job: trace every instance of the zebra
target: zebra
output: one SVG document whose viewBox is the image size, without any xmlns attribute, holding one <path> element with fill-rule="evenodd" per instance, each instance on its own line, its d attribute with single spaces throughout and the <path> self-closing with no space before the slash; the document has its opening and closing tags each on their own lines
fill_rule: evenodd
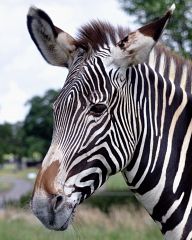
<svg viewBox="0 0 192 240">
<path fill-rule="evenodd" d="M 66 229 L 72 220 L 77 206 L 104 184 L 111 175 L 121 172 L 128 186 L 158 225 L 165 239 L 183 240 L 192 238 L 192 209 L 191 205 L 192 191 L 190 178 L 192 165 L 190 159 L 192 148 L 191 134 L 192 126 L 191 63 L 181 59 L 159 45 L 155 46 L 171 16 L 175 8 L 174 3 L 161 18 L 127 34 L 127 30 L 119 27 L 114 29 L 110 24 L 97 21 L 84 26 L 79 31 L 79 36 L 75 39 L 67 33 L 55 26 L 49 16 L 43 11 L 34 7 L 30 8 L 27 17 L 27 26 L 32 39 L 40 52 L 47 62 L 53 65 L 69 68 L 69 72 L 63 87 L 53 105 L 53 115 L 54 121 L 52 142 L 37 176 L 32 195 L 31 206 L 33 212 L 36 216 L 47 228 L 61 231 Z"/>
</svg>

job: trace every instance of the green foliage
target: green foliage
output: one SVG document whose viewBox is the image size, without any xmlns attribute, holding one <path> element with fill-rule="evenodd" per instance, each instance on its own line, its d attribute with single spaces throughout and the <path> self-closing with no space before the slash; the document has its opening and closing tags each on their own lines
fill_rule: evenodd
<svg viewBox="0 0 192 240">
<path fill-rule="evenodd" d="M 106 191 L 98 194 L 96 194 L 85 201 L 85 203 L 93 207 L 95 207 L 99 208 L 102 212 L 109 213 L 111 208 L 111 207 L 118 206 L 123 206 L 121 205 L 129 206 L 133 205 L 137 208 L 141 207 L 140 206 L 140 205 L 133 195 L 131 193 L 127 192 L 127 194 L 125 194 L 126 192 L 125 191 L 117 192 L 108 192 Z"/>
<path fill-rule="evenodd" d="M 42 97 L 36 96 L 31 99 L 27 103 L 30 107 L 29 111 L 24 121 L 13 124 L 5 123 L 0 125 L 0 163 L 4 162 L 5 156 L 11 156 L 19 162 L 23 157 L 27 157 L 33 160 L 41 160 L 46 153 L 49 147 L 51 141 L 52 135 L 53 119 L 51 106 L 54 101 L 58 91 L 53 90 L 49 90 Z"/>
<path fill-rule="evenodd" d="M 31 195 L 32 197 L 32 192 L 29 192 L 25 194 L 18 200 L 10 200 L 6 202 L 6 206 L 7 208 L 11 207 L 11 208 L 15 207 L 13 208 L 25 209 L 29 209 L 30 205 Z"/>
<path fill-rule="evenodd" d="M 38 152 L 41 158 L 45 155 L 49 147 L 51 141 L 53 124 L 52 109 L 51 107 L 53 103 L 58 92 L 54 90 L 48 90 L 43 97 L 37 96 L 34 97 L 30 100 L 29 100 L 27 104 L 31 106 L 29 112 L 26 117 L 24 122 L 23 127 L 25 134 L 25 142 L 26 156 L 33 158 L 35 152 L 37 157 L 38 156 Z"/>
<path fill-rule="evenodd" d="M 12 134 L 12 129 L 11 124 L 6 123 L 1 125 L 0 126 L 0 163 L 4 162 L 3 161 L 3 156 L 5 153 L 9 153 L 11 150 L 11 146 L 12 142 L 11 144 Z"/>
<path fill-rule="evenodd" d="M 165 10 L 169 7 L 174 3 L 176 4 L 176 9 L 170 22 L 166 28 L 165 33 L 163 36 L 163 39 L 167 45 L 171 47 L 174 51 L 179 52 L 184 56 L 190 58 L 192 57 L 192 0 L 174 0 L 176 1 L 168 0 L 158 0 L 160 1 L 154 0 L 119 0 L 123 9 L 129 14 L 136 16 L 137 21 L 142 25 L 164 14 Z"/>
<path fill-rule="evenodd" d="M 109 177 L 109 178 L 106 183 L 106 189 L 109 191 L 124 191 L 122 190 L 127 191 L 128 189 L 128 187 L 121 173 L 118 173 L 114 175 Z"/>
<path fill-rule="evenodd" d="M 5 123 L 0 125 L 0 163 L 2 163 L 5 159 L 5 155 L 11 153 L 15 158 L 19 158 L 23 153 L 24 150 L 22 145 L 24 134 L 22 127 L 22 123 L 18 123 L 14 124 Z"/>
</svg>

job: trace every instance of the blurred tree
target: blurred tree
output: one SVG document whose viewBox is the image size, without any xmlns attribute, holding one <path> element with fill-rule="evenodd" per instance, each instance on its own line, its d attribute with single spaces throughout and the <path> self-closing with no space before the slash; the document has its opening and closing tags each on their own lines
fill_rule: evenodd
<svg viewBox="0 0 192 240">
<path fill-rule="evenodd" d="M 191 58 L 192 56 L 192 0 L 174 0 L 176 1 L 168 0 L 158 0 L 160 1 L 154 0 L 119 0 L 120 3 L 123 9 L 128 13 L 135 16 L 138 22 L 143 25 L 147 22 L 151 21 L 155 18 L 162 15 L 168 7 L 172 5 L 173 1 L 176 5 L 176 9 L 171 20 L 166 29 L 163 35 L 163 39 L 165 43 L 175 51 L 181 53 L 184 57 Z"/>
<path fill-rule="evenodd" d="M 23 124 L 22 122 L 18 122 L 12 125 L 12 130 L 11 147 L 10 151 L 14 156 L 14 160 L 17 165 L 17 169 L 20 170 L 22 167 L 22 159 L 25 153 L 25 147 L 23 143 L 23 140 L 25 136 L 25 133 L 23 128 Z"/>
<path fill-rule="evenodd" d="M 13 124 L 5 123 L 0 125 L 0 163 L 3 163 L 5 158 L 4 158 L 6 154 L 11 154 L 16 162 L 18 163 L 18 168 L 20 168 L 22 163 L 22 156 L 24 152 L 24 148 L 22 143 L 23 141 L 24 134 L 22 126 L 22 123 L 18 122 L 20 123 Z"/>
<path fill-rule="evenodd" d="M 41 160 L 46 153 L 49 147 L 51 141 L 52 135 L 53 121 L 52 114 L 52 110 L 51 106 L 58 92 L 54 90 L 49 90 L 42 97 L 36 96 L 31 99 L 27 103 L 30 107 L 29 112 L 25 118 L 24 122 L 20 122 L 13 124 L 5 123 L 0 125 L 0 164 L 4 162 L 4 155 L 11 154 L 17 164 L 18 169 L 21 168 L 22 163 L 22 159 L 24 156 L 30 158 L 33 160 Z"/>
<path fill-rule="evenodd" d="M 12 125 L 8 123 L 4 123 L 6 124 L 1 124 L 0 127 L 0 163 L 3 163 L 4 161 L 4 154 L 8 153 L 7 154 L 11 152 L 11 146 L 12 142 L 11 144 L 12 134 Z"/>
<path fill-rule="evenodd" d="M 56 96 L 59 92 L 54 90 L 50 90 L 46 92 L 44 96 L 40 97 L 41 96 L 36 96 L 27 102 L 28 105 L 30 105 L 30 109 L 24 121 L 23 128 L 23 129 L 25 133 L 24 141 L 26 152 L 26 156 L 30 157 L 34 160 L 34 156 L 38 156 L 42 158 L 46 153 L 49 147 L 51 141 L 52 135 L 53 121 L 52 114 L 52 110 L 51 106 L 54 101 Z"/>
</svg>

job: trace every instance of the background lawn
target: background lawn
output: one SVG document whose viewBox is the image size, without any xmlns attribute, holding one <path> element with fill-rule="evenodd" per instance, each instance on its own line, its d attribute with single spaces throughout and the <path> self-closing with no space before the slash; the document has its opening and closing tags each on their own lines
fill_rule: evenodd
<svg viewBox="0 0 192 240">
<path fill-rule="evenodd" d="M 8 191 L 12 188 L 12 184 L 8 182 L 0 182 L 0 193 Z"/>
<path fill-rule="evenodd" d="M 123 194 L 128 192 L 128 188 L 124 181 L 123 176 L 119 173 L 109 178 L 102 192 L 89 198 L 82 204 L 78 208 L 74 223 L 66 232 L 58 232 L 47 230 L 29 211 L 23 210 L 28 208 L 27 204 L 31 196 L 31 192 L 22 197 L 19 204 L 12 203 L 7 205 L 8 209 L 0 209 L 0 240 L 82 240 L 122 240 L 126 239 L 133 240 L 161 240 L 163 239 L 159 230 L 148 215 L 143 208 L 140 207 L 133 198 Z M 24 179 L 28 179 L 28 173 L 37 173 L 38 170 L 34 168 L 30 168 L 19 171 L 15 171 L 14 166 L 9 165 L 0 170 L 0 176 L 7 176 Z M 4 182 L 0 182 L 0 192 L 11 188 Z M 17 206 L 17 208 L 9 207 L 11 206 Z M 108 193 L 113 195 L 108 195 Z"/>
<path fill-rule="evenodd" d="M 93 208 L 88 208 L 84 206 L 77 211 L 77 215 L 75 218 L 75 222 L 67 231 L 63 232 L 56 232 L 48 230 L 40 224 L 30 212 L 29 212 L 9 210 L 3 217 L 0 214 L 0 239 L 5 240 L 81 240 L 123 240 L 127 239 L 132 240 L 162 240 L 162 236 L 157 228 L 152 222 L 143 210 L 134 212 L 133 209 L 124 211 L 125 210 L 114 208 L 109 215 L 103 214 L 100 210 Z"/>
<path fill-rule="evenodd" d="M 36 168 L 28 168 L 21 170 L 20 171 L 16 170 L 16 168 L 14 164 L 7 164 L 1 169 L 0 170 L 0 177 L 3 176 L 7 176 L 23 179 L 29 180 L 28 178 L 28 174 L 31 173 L 37 173 L 38 171 L 38 169 Z M 33 179 L 32 181 L 34 181 Z"/>
<path fill-rule="evenodd" d="M 128 187 L 121 173 L 117 173 L 117 174 L 110 177 L 106 183 L 106 189 L 110 191 L 117 191 L 128 190 Z"/>
</svg>

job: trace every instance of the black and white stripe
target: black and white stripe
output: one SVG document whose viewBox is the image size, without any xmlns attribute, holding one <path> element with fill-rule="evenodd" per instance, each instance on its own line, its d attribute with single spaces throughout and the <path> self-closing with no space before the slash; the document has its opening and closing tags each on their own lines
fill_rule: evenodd
<svg viewBox="0 0 192 240">
<path fill-rule="evenodd" d="M 192 183 L 191 179 L 192 167 L 191 159 L 192 153 L 192 81 L 191 77 L 192 69 L 191 63 L 181 59 L 160 46 L 156 46 L 148 58 L 148 65 L 144 63 L 176 7 L 172 5 L 162 18 L 143 27 L 127 35 L 127 31 L 120 28 L 116 29 L 109 24 L 98 22 L 94 22 L 82 28 L 79 33 L 79 38 L 75 39 L 65 32 L 54 26 L 48 15 L 41 10 L 31 7 L 28 14 L 28 27 L 31 37 L 46 60 L 53 65 L 69 67 L 69 73 L 63 88 L 53 106 L 54 112 L 54 127 L 52 144 L 43 162 L 41 170 L 37 178 L 33 199 L 33 211 L 42 222 L 51 229 L 62 230 L 66 229 L 73 211 L 77 205 L 92 194 L 112 175 L 121 171 L 125 178 L 129 187 L 145 207 L 154 220 L 158 223 L 166 240 L 192 240 Z"/>
<path fill-rule="evenodd" d="M 69 184 L 73 182 L 75 177 L 79 178 L 75 191 L 80 191 L 82 195 L 82 200 L 91 194 L 106 181 L 109 176 L 121 170 L 130 188 L 143 204 L 154 219 L 159 224 L 166 239 L 187 239 L 190 232 L 191 213 L 190 200 L 191 189 L 190 176 L 190 160 L 192 145 L 191 139 L 192 125 L 192 110 L 191 96 L 155 71 L 147 65 L 143 64 L 137 66 L 129 67 L 121 85 L 118 78 L 122 75 L 121 69 L 110 69 L 105 67 L 101 58 L 97 56 L 86 64 L 73 82 L 66 87 L 59 98 L 60 104 L 65 103 L 65 110 L 59 114 L 56 109 L 55 119 L 60 125 L 60 129 L 65 129 L 60 135 L 58 143 L 63 151 L 68 152 L 65 157 L 68 161 L 65 165 L 67 174 L 66 183 Z M 104 104 L 108 107 L 99 117 L 95 117 L 90 111 L 92 105 Z"/>
<path fill-rule="evenodd" d="M 191 62 L 184 59 L 178 56 L 167 49 L 163 46 L 159 44 L 151 51 L 148 61 L 148 64 L 154 69 L 167 79 L 168 79 L 176 84 L 176 85 L 181 87 L 182 89 L 191 94 L 192 92 L 192 83 L 191 79 L 192 69 Z"/>
</svg>

